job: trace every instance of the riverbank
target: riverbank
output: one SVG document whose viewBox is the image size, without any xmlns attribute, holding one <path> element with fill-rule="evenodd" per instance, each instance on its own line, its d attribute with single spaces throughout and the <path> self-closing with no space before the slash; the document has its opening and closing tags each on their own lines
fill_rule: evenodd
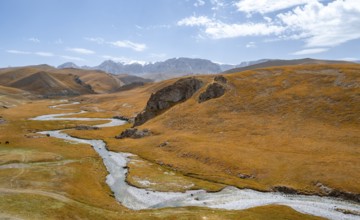
<svg viewBox="0 0 360 220">
<path fill-rule="evenodd" d="M 247 189 L 241 190 L 234 187 L 227 187 L 220 191 L 215 193 L 209 193 L 203 190 L 191 191 L 187 191 L 184 193 L 150 191 L 130 186 L 125 181 L 126 177 L 128 158 L 131 154 L 111 152 L 107 150 L 104 142 L 100 140 L 88 140 L 72 137 L 60 131 L 45 131 L 40 134 L 48 134 L 53 137 L 93 146 L 94 150 L 101 156 L 109 173 L 106 182 L 112 190 L 116 199 L 128 208 L 136 210 L 154 208 L 192 206 L 196 206 L 234 210 L 232 209 L 240 210 L 260 206 L 274 204 L 279 204 L 288 206 L 300 212 L 332 219 L 357 219 L 357 216 L 350 214 L 345 214 L 338 210 L 349 210 L 350 213 L 357 213 L 360 209 L 360 205 L 358 204 L 327 197 L 292 195 L 281 194 L 283 193 L 259 192 Z M 52 118 L 62 119 L 52 115 L 41 116 L 40 120 L 44 118 L 48 121 Z M 92 120 L 84 118 L 83 121 Z M 74 120 L 81 120 L 79 117 Z M 71 120 L 71 118 L 66 118 L 66 120 Z"/>
</svg>

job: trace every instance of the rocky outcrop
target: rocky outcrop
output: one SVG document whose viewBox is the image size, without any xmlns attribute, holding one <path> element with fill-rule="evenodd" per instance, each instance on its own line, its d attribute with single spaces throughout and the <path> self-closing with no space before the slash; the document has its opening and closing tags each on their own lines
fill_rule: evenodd
<svg viewBox="0 0 360 220">
<path fill-rule="evenodd" d="M 319 182 L 318 181 L 315 185 L 319 188 L 322 194 L 328 196 L 336 197 L 348 200 L 351 200 L 356 202 L 360 202 L 360 194 L 353 193 L 349 192 L 342 191 L 337 189 L 334 189 L 323 184 Z"/>
<path fill-rule="evenodd" d="M 150 130 L 147 129 L 139 130 L 136 128 L 131 128 L 124 130 L 121 134 L 115 137 L 116 139 L 131 138 L 137 139 L 140 138 L 151 135 L 152 134 Z"/>
<path fill-rule="evenodd" d="M 222 85 L 216 82 L 214 82 L 207 87 L 206 91 L 201 94 L 200 95 L 198 101 L 200 103 L 204 102 L 208 100 L 220 97 L 225 94 L 225 87 Z"/>
<path fill-rule="evenodd" d="M 117 119 L 127 121 L 131 120 L 129 119 L 131 118 L 124 116 L 113 116 L 113 119 Z"/>
<path fill-rule="evenodd" d="M 223 76 L 221 75 L 217 75 L 219 76 L 215 76 L 214 79 L 215 82 L 220 82 L 218 83 L 226 84 L 227 83 L 227 79 Z"/>
<path fill-rule="evenodd" d="M 122 120 L 127 122 L 130 123 L 134 123 L 134 118 L 133 117 L 119 116 L 115 116 L 112 118 Z"/>
<path fill-rule="evenodd" d="M 205 92 L 201 93 L 198 99 L 198 102 L 201 103 L 206 101 L 212 99 L 220 97 L 224 95 L 226 90 L 225 85 L 227 84 L 227 80 L 224 76 L 220 75 L 214 77 L 214 82 L 207 87 Z"/>
<path fill-rule="evenodd" d="M 343 191 L 329 187 L 319 182 L 318 181 L 315 185 L 319 190 L 320 192 L 315 194 L 322 196 L 328 196 L 333 197 L 354 201 L 359 203 L 360 201 L 360 194 Z M 287 194 L 304 194 L 304 193 L 293 188 L 286 186 L 276 186 L 271 189 L 276 192 L 281 192 Z"/>
<path fill-rule="evenodd" d="M 299 192 L 295 189 L 291 188 L 287 186 L 275 186 L 274 188 L 273 186 L 273 191 L 277 192 L 281 192 L 287 194 L 299 194 Z"/>
<path fill-rule="evenodd" d="M 203 83 L 202 81 L 193 77 L 188 78 L 180 79 L 173 84 L 162 89 L 161 89 L 155 93 L 153 93 L 148 101 L 146 106 L 143 112 L 142 112 L 136 116 L 134 126 L 137 126 L 143 124 L 150 119 L 156 116 L 175 105 L 188 99 L 197 91 L 202 87 Z"/>
<path fill-rule="evenodd" d="M 6 123 L 6 121 L 1 115 L 0 118 L 0 125 Z"/>
<path fill-rule="evenodd" d="M 74 128 L 77 130 L 98 130 L 101 128 L 97 127 L 84 125 L 79 125 Z"/>
<path fill-rule="evenodd" d="M 91 85 L 87 84 L 81 80 L 79 76 L 74 76 L 74 81 L 78 84 L 86 88 L 92 92 L 93 93 L 95 93 L 92 88 Z"/>
</svg>

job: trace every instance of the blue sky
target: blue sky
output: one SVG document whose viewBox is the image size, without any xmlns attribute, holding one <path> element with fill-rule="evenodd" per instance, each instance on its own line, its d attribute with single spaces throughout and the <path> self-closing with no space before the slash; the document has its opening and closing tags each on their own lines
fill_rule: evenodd
<svg viewBox="0 0 360 220">
<path fill-rule="evenodd" d="M 94 66 L 108 59 L 120 62 L 149 62 L 160 61 L 175 57 L 188 57 L 209 59 L 215 62 L 235 64 L 245 61 L 267 58 L 294 59 L 309 57 L 323 59 L 335 59 L 360 60 L 360 0 L 225 0 L 86 0 L 0 0 L 0 67 L 29 65 L 45 63 L 56 66 L 65 62 L 73 62 L 77 64 Z"/>
</svg>

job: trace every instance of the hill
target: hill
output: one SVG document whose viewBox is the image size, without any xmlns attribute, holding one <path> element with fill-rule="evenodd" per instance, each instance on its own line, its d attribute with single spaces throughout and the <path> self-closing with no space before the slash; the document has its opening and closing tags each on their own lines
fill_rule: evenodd
<svg viewBox="0 0 360 220">
<path fill-rule="evenodd" d="M 280 191 L 290 193 L 315 194 L 340 197 L 355 200 L 359 198 L 360 140 L 360 96 L 360 64 L 313 64 L 265 68 L 229 74 L 186 77 L 147 84 L 130 90 L 108 94 L 87 94 L 73 98 L 68 102 L 78 101 L 82 103 L 62 108 L 47 108 L 65 102 L 58 100 L 31 101 L 10 109 L 0 108 L 1 163 L 4 179 L 1 183 L 1 210 L 6 210 L 4 218 L 24 218 L 47 219 L 55 217 L 61 219 L 65 216 L 75 216 L 86 219 L 173 219 L 181 216 L 185 218 L 234 219 L 252 218 L 257 219 L 320 219 L 297 212 L 293 209 L 284 206 L 274 205 L 239 211 L 193 207 L 156 209 L 144 211 L 131 211 L 115 201 L 113 194 L 105 183 L 108 173 L 101 159 L 89 145 L 72 143 L 36 133 L 36 131 L 66 129 L 68 135 L 90 139 L 103 139 L 112 151 L 130 152 L 138 155 L 129 157 L 127 182 L 132 185 L 158 191 L 183 191 L 189 189 L 203 189 L 215 192 L 227 185 L 264 191 Z M 59 113 L 87 110 L 88 112 L 70 117 L 87 117 L 106 118 L 115 116 L 140 117 L 142 109 L 154 113 L 136 129 L 142 131 L 149 128 L 151 135 L 137 139 L 131 138 L 115 139 L 131 124 L 94 130 L 79 130 L 70 128 L 86 127 L 99 123 L 92 121 L 36 121 L 27 119 L 41 115 Z M 35 68 L 32 72 L 21 76 L 24 71 L 16 72 L 24 81 L 36 73 L 36 81 L 59 83 L 56 74 Z M 19 89 L 0 86 L 0 94 L 24 96 L 27 92 Z M 21 81 L 8 75 L 0 80 L 22 86 Z M 353 211 L 339 208 L 338 212 L 358 214 Z M 44 202 L 49 208 L 43 212 Z M 194 193 L 194 201 L 199 198 Z"/>
<path fill-rule="evenodd" d="M 117 90 L 123 86 L 132 82 L 149 82 L 141 77 L 121 76 L 117 76 L 97 70 L 87 70 L 71 68 L 58 69 L 45 65 L 40 65 L 38 66 L 34 66 L 11 68 L 0 69 L 0 85 L 19 89 L 30 92 L 37 95 L 45 97 L 68 96 L 97 93 L 109 93 Z"/>
<path fill-rule="evenodd" d="M 319 60 L 308 58 L 304 58 L 306 59 L 283 60 L 261 60 L 265 62 L 263 62 L 252 64 L 242 67 L 235 68 L 224 71 L 224 73 L 232 73 L 261 68 L 271 67 L 280 66 L 299 65 L 316 64 L 322 64 L 351 63 L 346 61 L 328 60 Z"/>
<path fill-rule="evenodd" d="M 13 88 L 4 86 L 0 86 L 0 108 L 7 108 L 16 106 L 20 104 L 24 103 L 30 99 L 36 98 L 34 96 L 27 92 L 20 89 Z"/>
<path fill-rule="evenodd" d="M 259 69 L 224 75 L 227 79 L 225 95 L 199 103 L 199 98 L 214 81 L 213 76 L 196 76 L 204 85 L 190 97 L 175 104 L 169 104 L 169 97 L 163 97 L 171 108 L 161 110 L 137 129 L 150 129 L 153 135 L 139 139 L 128 138 L 117 140 L 111 132 L 96 132 L 97 138 L 104 138 L 111 150 L 134 153 L 145 159 L 168 169 L 180 172 L 184 175 L 239 187 L 270 191 L 281 189 L 308 194 L 329 195 L 329 192 L 344 192 L 360 195 L 359 155 L 360 135 L 360 74 L 360 64 L 311 64 L 307 65 L 283 66 Z M 115 110 L 126 116 L 133 117 L 144 109 L 149 97 L 162 97 L 155 92 L 175 83 L 172 79 L 110 96 L 95 97 L 89 96 L 84 99 L 89 101 L 88 108 L 100 105 L 104 109 Z M 81 131 L 73 134 L 81 137 Z M 151 104 L 148 109 L 155 105 Z"/>
</svg>

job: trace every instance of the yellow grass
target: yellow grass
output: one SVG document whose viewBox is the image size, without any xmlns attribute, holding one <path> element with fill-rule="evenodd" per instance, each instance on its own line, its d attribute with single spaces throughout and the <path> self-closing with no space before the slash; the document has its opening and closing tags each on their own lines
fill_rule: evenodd
<svg viewBox="0 0 360 220">
<path fill-rule="evenodd" d="M 137 140 L 129 139 L 124 140 L 106 139 L 111 150 L 132 152 L 147 160 L 176 170 L 186 175 L 240 187 L 268 190 L 275 186 L 282 185 L 291 187 L 305 193 L 321 193 L 314 183 L 320 182 L 330 187 L 349 192 L 360 193 L 360 151 L 358 147 L 360 143 L 360 102 L 359 98 L 360 90 L 359 65 L 313 65 L 270 68 L 226 75 L 229 81 L 228 90 L 225 96 L 200 104 L 196 103 L 199 92 L 189 100 L 174 107 L 140 127 L 149 128 L 157 135 Z M 127 97 L 128 93 L 122 93 L 125 95 L 116 97 L 117 102 L 111 101 L 119 106 L 124 102 L 130 102 Z M 253 179 L 240 179 L 239 174 L 253 175 Z M 140 99 L 133 106 L 145 105 L 146 100 Z M 150 93 L 155 86 L 150 86 L 143 90 Z M 167 147 L 158 147 L 165 141 L 171 144 Z M 201 77 L 211 82 L 211 76 Z M 132 112 L 138 112 L 142 108 L 134 108 Z M 168 83 L 162 82 L 160 88 Z M 126 111 L 127 116 L 132 114 Z M 141 96 L 146 97 L 137 90 Z"/>
<path fill-rule="evenodd" d="M 320 219 L 310 216 L 301 214 L 289 208 L 281 206 L 269 206 L 241 211 L 227 211 L 198 208 L 177 208 L 142 211 L 132 211 L 125 208 L 116 202 L 105 182 L 106 171 L 101 160 L 90 146 L 79 144 L 73 144 L 57 139 L 36 134 L 36 131 L 68 128 L 73 127 L 80 123 L 90 125 L 99 122 L 35 121 L 29 121 L 28 119 L 35 116 L 46 114 L 72 111 L 74 110 L 62 110 L 50 109 L 46 106 L 55 104 L 49 101 L 36 101 L 9 109 L 0 109 L 0 115 L 8 122 L 0 125 L 0 165 L 12 163 L 20 163 L 28 166 L 23 168 L 0 169 L 0 218 L 47 219 L 159 219 L 201 219 L 205 218 L 210 219 L 285 219 Z M 107 135 L 109 139 L 128 125 L 122 128 L 104 129 L 99 131 L 100 136 Z M 186 177 L 177 174 L 177 179 L 189 181 Z M 150 172 L 159 167 L 155 166 L 146 170 Z M 75 105 L 68 108 L 75 109 Z M 8 140 L 10 144 L 3 143 Z"/>
</svg>

